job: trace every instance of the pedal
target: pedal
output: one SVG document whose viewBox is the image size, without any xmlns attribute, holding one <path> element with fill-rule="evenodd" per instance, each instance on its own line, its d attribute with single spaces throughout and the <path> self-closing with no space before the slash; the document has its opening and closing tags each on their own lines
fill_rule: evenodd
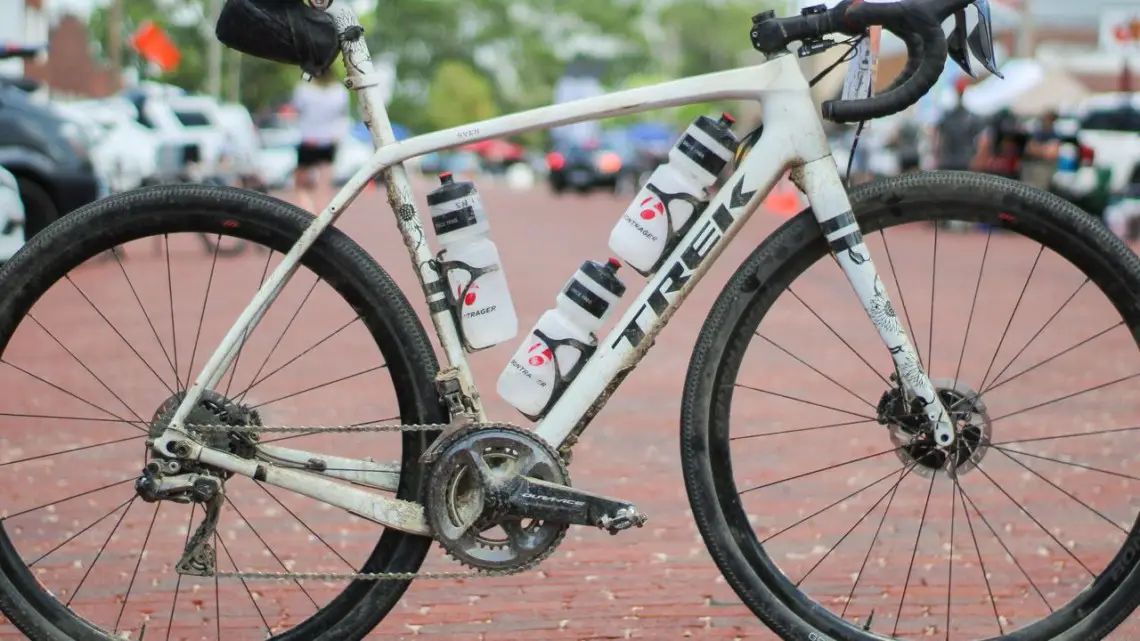
<svg viewBox="0 0 1140 641">
<path fill-rule="evenodd" d="M 566 486 L 524 476 L 518 476 L 498 488 L 491 490 L 496 496 L 491 497 L 499 509 L 513 516 L 574 525 L 594 526 L 614 534 L 632 527 L 641 527 L 647 522 L 647 516 L 639 512 L 633 504 Z"/>
</svg>

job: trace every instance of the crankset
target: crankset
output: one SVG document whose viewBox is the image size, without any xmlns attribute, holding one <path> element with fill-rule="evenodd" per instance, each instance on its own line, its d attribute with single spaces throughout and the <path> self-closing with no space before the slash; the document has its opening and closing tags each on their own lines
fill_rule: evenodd
<svg viewBox="0 0 1140 641">
<path fill-rule="evenodd" d="M 560 455 L 534 433 L 504 424 L 482 424 L 461 429 L 441 444 L 431 471 L 425 506 L 425 515 L 435 537 L 451 556 L 464 565 L 485 570 L 521 570 L 535 566 L 554 551 L 570 525 L 582 525 L 603 528 L 613 533 L 644 524 L 647 519 L 632 504 L 572 488 L 568 471 Z"/>
</svg>

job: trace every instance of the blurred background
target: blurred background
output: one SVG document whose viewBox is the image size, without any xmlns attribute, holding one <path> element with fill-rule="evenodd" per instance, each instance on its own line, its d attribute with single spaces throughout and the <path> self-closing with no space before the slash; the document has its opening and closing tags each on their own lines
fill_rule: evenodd
<svg viewBox="0 0 1140 641">
<path fill-rule="evenodd" d="M 299 138 L 289 100 L 301 77 L 297 69 L 245 56 L 218 45 L 212 29 L 224 0 L 0 0 L 0 47 L 0 163 L 20 187 L 28 232 L 102 195 L 165 180 L 217 181 L 265 190 L 291 187 Z M 764 0 L 579 0 L 575 2 L 408 0 L 382 3 L 354 0 L 379 71 L 393 79 L 382 88 L 399 138 L 522 109 L 758 62 L 746 36 L 750 16 L 766 8 L 790 14 L 809 2 Z M 948 164 L 937 146 L 938 126 L 959 102 L 977 121 L 974 148 L 987 140 L 992 148 L 971 168 L 1021 177 L 1063 194 L 1134 240 L 1140 146 L 1140 98 L 1135 92 L 1140 26 L 1134 7 L 1105 0 L 1002 0 L 993 6 L 1000 64 L 1005 79 L 967 76 L 950 63 L 935 91 L 914 108 L 866 128 L 852 159 L 853 126 L 830 129 L 838 161 L 852 164 L 853 181 Z M 745 132 L 759 122 L 755 105 L 697 105 L 686 108 L 590 123 L 503 140 L 486 141 L 415 160 L 412 167 L 429 175 L 445 170 L 502 178 L 518 189 L 548 182 L 553 191 L 605 189 L 629 196 L 664 157 L 679 132 L 698 115 L 730 109 Z M 341 184 L 370 156 L 371 144 L 353 94 L 353 120 L 336 150 L 333 183 Z M 19 139 L 20 123 L 55 129 L 66 144 L 48 163 L 32 161 L 34 143 Z M 877 81 L 880 87 L 894 78 L 904 61 L 902 44 L 888 35 L 883 41 Z M 842 67 L 815 86 L 818 99 L 836 97 L 844 80 Z M 801 62 L 809 73 L 822 69 L 840 54 L 841 47 Z M 0 248 L 9 255 L 21 242 L 16 236 Z M 566 181 L 569 165 L 577 170 L 573 184 Z M 1034 141 L 1053 141 L 1044 151 Z"/>
</svg>

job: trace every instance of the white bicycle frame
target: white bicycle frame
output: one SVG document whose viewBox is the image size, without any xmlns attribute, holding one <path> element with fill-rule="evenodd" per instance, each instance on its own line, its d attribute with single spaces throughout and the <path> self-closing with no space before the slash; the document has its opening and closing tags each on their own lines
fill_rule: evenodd
<svg viewBox="0 0 1140 641">
<path fill-rule="evenodd" d="M 440 277 L 424 235 L 423 221 L 402 163 L 411 158 L 477 141 L 579 122 L 675 106 L 722 100 L 757 100 L 761 105 L 765 130 L 751 151 L 675 247 L 568 388 L 538 425 L 536 433 L 556 448 L 569 447 L 648 350 L 664 326 L 786 171 L 805 193 L 839 263 L 890 352 L 906 390 L 926 403 L 925 412 L 936 427 L 936 438 L 943 447 L 954 442 L 954 432 L 945 411 L 906 334 L 890 308 L 890 302 L 859 230 L 806 80 L 793 54 L 779 55 L 759 65 L 683 79 L 516 113 L 396 142 L 363 38 L 343 42 L 342 51 L 347 70 L 346 86 L 360 91 L 365 118 L 377 150 L 317 217 L 268 278 L 221 343 L 187 393 L 165 433 L 155 443 L 156 448 L 333 504 L 379 524 L 417 534 L 430 534 L 421 505 L 332 480 L 340 478 L 386 490 L 395 490 L 400 469 L 390 465 L 269 446 L 260 448 L 265 459 L 302 464 L 316 456 L 338 470 L 321 473 L 244 458 L 203 446 L 186 435 L 184 421 L 204 391 L 217 385 L 241 346 L 296 270 L 302 256 L 378 174 L 384 176 L 390 204 L 422 286 L 445 357 L 440 378 L 456 377 L 469 419 L 487 421 Z M 347 2 L 339 2 L 328 8 L 342 34 L 360 24 Z"/>
</svg>

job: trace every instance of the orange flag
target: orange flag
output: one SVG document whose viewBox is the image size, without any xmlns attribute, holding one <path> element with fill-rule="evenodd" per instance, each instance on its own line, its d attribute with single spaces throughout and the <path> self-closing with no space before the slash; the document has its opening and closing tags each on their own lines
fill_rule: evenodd
<svg viewBox="0 0 1140 641">
<path fill-rule="evenodd" d="M 147 20 L 142 23 L 132 38 L 132 45 L 145 59 L 160 66 L 167 73 L 177 68 L 180 62 L 181 55 L 179 50 L 162 29 L 151 21 Z"/>
</svg>

